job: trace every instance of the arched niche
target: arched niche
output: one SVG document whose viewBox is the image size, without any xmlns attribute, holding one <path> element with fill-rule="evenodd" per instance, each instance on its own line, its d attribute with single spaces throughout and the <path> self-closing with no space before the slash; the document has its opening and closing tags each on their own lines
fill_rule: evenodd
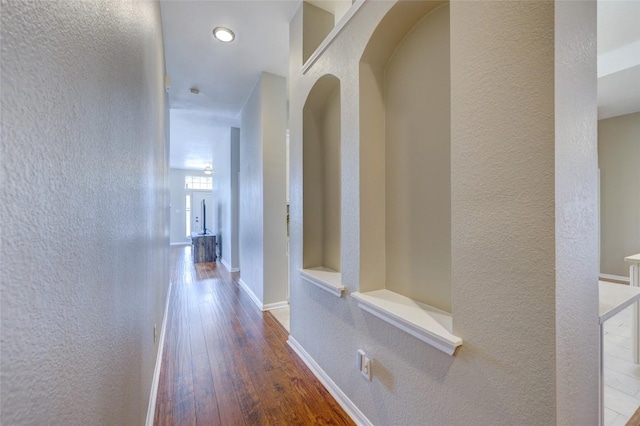
<svg viewBox="0 0 640 426">
<path fill-rule="evenodd" d="M 407 314 L 409 323 L 414 320 L 423 324 L 431 321 L 447 343 L 431 341 L 435 330 L 429 329 L 418 337 L 451 354 L 462 341 L 451 334 L 451 238 L 450 129 L 450 55 L 448 2 L 412 1 L 399 1 L 382 20 L 374 32 L 361 58 L 359 75 L 360 97 L 360 290 L 353 295 L 364 309 L 392 323 L 397 316 Z M 384 317 L 385 306 L 390 308 L 402 306 L 388 318 Z"/>
<path fill-rule="evenodd" d="M 309 94 L 303 109 L 303 266 L 301 271 L 303 278 L 341 297 L 343 289 L 340 272 L 341 266 L 341 127 L 340 82 L 336 76 L 325 75 L 316 82 Z"/>
</svg>

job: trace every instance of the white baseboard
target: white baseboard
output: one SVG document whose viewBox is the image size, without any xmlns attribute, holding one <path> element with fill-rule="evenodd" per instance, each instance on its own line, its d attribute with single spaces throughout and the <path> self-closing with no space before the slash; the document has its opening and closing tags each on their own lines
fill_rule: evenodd
<svg viewBox="0 0 640 426">
<path fill-rule="evenodd" d="M 241 288 L 249 297 L 258 308 L 261 311 L 266 311 L 280 308 L 288 306 L 288 302 L 284 301 L 266 304 L 266 305 L 262 303 L 247 284 L 240 278 L 239 280 L 239 284 Z"/>
<path fill-rule="evenodd" d="M 167 293 L 165 307 L 164 316 L 162 322 L 159 344 L 155 367 L 153 376 L 147 416 L 145 426 L 153 426 L 157 399 L 158 388 L 163 356 L 163 349 L 164 345 L 169 306 L 172 289 L 172 283 L 170 283 Z"/>
<path fill-rule="evenodd" d="M 251 288 L 240 278 L 239 280 L 239 284 L 241 288 L 249 297 L 258 308 L 262 311 L 263 309 L 263 305 L 259 298 L 255 295 Z"/>
<path fill-rule="evenodd" d="M 220 261 L 226 269 L 230 272 L 231 272 L 232 267 L 231 269 L 230 265 L 223 259 L 225 258 L 220 257 L 219 259 Z"/>
<path fill-rule="evenodd" d="M 172 242 L 171 244 L 170 242 L 170 246 L 176 246 L 189 245 L 192 243 L 190 242 Z"/>
<path fill-rule="evenodd" d="M 232 268 L 224 258 L 220 257 L 220 261 L 225 267 L 229 272 L 240 272 L 240 269 L 238 268 Z"/>
<path fill-rule="evenodd" d="M 335 399 L 356 424 L 360 426 L 374 426 L 367 418 L 358 408 L 313 359 L 290 334 L 287 343 L 296 353 Z"/>
<path fill-rule="evenodd" d="M 286 301 L 280 301 L 282 302 L 277 302 L 263 305 L 263 311 L 268 311 L 270 310 L 283 308 L 289 306 L 289 303 Z"/>
<path fill-rule="evenodd" d="M 603 279 L 607 279 L 621 281 L 629 283 L 630 282 L 630 278 L 627 276 L 620 276 L 608 274 L 601 274 L 603 273 L 599 274 L 599 277 Z"/>
</svg>

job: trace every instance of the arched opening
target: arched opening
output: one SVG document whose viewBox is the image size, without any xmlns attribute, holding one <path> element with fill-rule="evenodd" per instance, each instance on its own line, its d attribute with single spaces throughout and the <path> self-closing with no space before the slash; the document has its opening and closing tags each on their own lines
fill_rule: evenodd
<svg viewBox="0 0 640 426">
<path fill-rule="evenodd" d="M 451 312 L 451 268 L 450 101 L 449 4 L 426 2 L 399 2 L 382 21 L 374 33 L 363 55 L 360 68 L 361 190 L 361 292 L 386 289 L 445 311 Z"/>
<path fill-rule="evenodd" d="M 303 110 L 303 277 L 315 279 L 331 283 L 329 289 L 340 295 L 342 291 L 340 275 L 341 261 L 341 135 L 340 80 L 334 76 L 326 75 L 319 79 L 310 92 Z"/>
</svg>

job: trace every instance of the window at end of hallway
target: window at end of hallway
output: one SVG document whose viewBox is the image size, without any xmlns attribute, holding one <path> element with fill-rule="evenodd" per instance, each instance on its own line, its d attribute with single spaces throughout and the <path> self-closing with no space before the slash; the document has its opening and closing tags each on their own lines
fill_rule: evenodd
<svg viewBox="0 0 640 426">
<path fill-rule="evenodd" d="M 206 190 L 212 190 L 212 177 L 196 176 L 185 176 L 185 189 Z"/>
</svg>

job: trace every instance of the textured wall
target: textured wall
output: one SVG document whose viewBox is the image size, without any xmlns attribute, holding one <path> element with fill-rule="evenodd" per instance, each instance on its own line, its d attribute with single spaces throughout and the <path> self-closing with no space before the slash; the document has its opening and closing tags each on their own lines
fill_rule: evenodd
<svg viewBox="0 0 640 426">
<path fill-rule="evenodd" d="M 571 321 L 577 339 L 569 339 L 567 325 L 556 322 L 556 194 L 555 167 L 580 167 L 567 157 L 555 164 L 555 8 L 553 2 L 456 2 L 450 6 L 452 133 L 452 306 L 454 331 L 465 342 L 453 358 L 360 310 L 350 297 L 337 298 L 301 280 L 298 271 L 302 263 L 302 107 L 309 91 L 320 77 L 329 73 L 340 78 L 342 89 L 342 279 L 350 292 L 369 287 L 359 266 L 365 247 L 361 247 L 361 217 L 360 163 L 370 139 L 361 137 L 359 96 L 378 98 L 380 93 L 359 93 L 359 77 L 377 81 L 381 77 L 359 69 L 359 59 L 378 23 L 395 2 L 366 2 L 352 21 L 304 76 L 300 71 L 302 19 L 300 10 L 290 26 L 291 230 L 291 334 L 375 425 L 548 425 L 556 423 L 556 347 L 574 344 L 576 351 L 586 350 L 586 359 L 573 371 L 588 374 L 563 405 L 574 411 L 586 407 L 583 424 L 595 424 L 597 381 L 593 381 L 593 335 L 598 314 L 591 289 L 585 293 L 575 285 L 565 286 L 560 306 L 565 316 L 575 314 L 580 326 Z M 373 360 L 371 383 L 362 378 L 351 361 L 357 349 L 364 349 Z M 570 180 L 582 193 L 589 216 L 591 183 Z M 595 235 L 589 223 L 579 224 L 587 240 Z M 585 116 L 585 135 L 589 136 L 589 116 Z M 579 306 L 568 306 L 570 297 L 575 297 Z M 582 250 L 563 239 L 564 247 Z M 584 146 L 587 158 L 593 154 L 590 146 Z M 566 357 L 561 361 L 567 365 L 577 359 Z M 376 180 L 370 169 L 363 177 Z M 586 75 L 580 74 L 576 78 L 583 82 Z"/>
<path fill-rule="evenodd" d="M 340 114 L 340 90 L 339 85 L 329 97 L 322 121 L 322 137 L 323 143 L 322 162 L 324 170 L 323 181 L 323 241 L 322 245 L 323 251 L 323 265 L 340 272 L 341 251 L 340 247 L 341 241 L 340 223 L 341 219 L 341 189 L 340 156 L 341 143 L 340 136 L 341 119 Z"/>
<path fill-rule="evenodd" d="M 239 138 L 239 129 L 231 127 L 221 140 L 214 142 L 213 147 L 213 199 L 216 221 L 213 229 L 219 237 L 218 245 L 221 245 L 222 261 L 229 268 L 238 268 L 239 264 L 238 253 L 238 230 L 237 185 Z"/>
<path fill-rule="evenodd" d="M 324 209 L 323 204 L 324 200 L 323 193 L 323 160 L 321 138 L 321 126 L 317 119 L 318 112 L 308 107 L 309 101 L 308 99 L 303 112 L 303 174 L 304 196 L 303 204 L 304 218 L 303 265 L 304 269 L 323 266 L 323 244 L 324 224 L 323 217 Z M 309 96 L 310 99 L 314 97 L 320 88 L 316 86 Z"/>
<path fill-rule="evenodd" d="M 264 72 L 262 76 L 261 84 L 263 93 L 261 108 L 263 117 L 262 160 L 264 165 L 263 170 L 263 185 L 264 237 L 262 248 L 264 255 L 264 305 L 286 301 L 288 293 L 286 210 L 286 150 L 287 99 L 286 78 Z"/>
<path fill-rule="evenodd" d="M 303 268 L 310 268 L 322 266 L 340 272 L 341 250 L 340 245 L 341 241 L 340 224 L 341 217 L 340 132 L 340 83 L 334 76 L 324 76 L 314 87 L 306 101 L 303 113 L 303 134 L 304 212 L 304 227 Z"/>
<path fill-rule="evenodd" d="M 554 199 L 554 7 L 552 2 L 504 2 L 453 2 L 451 7 L 452 91 L 452 301 L 454 332 L 462 336 L 468 348 L 459 355 L 472 361 L 482 373 L 473 375 L 474 392 L 481 392 L 481 375 L 491 376 L 490 390 L 510 407 L 501 414 L 502 424 L 555 424 L 555 376 Z"/>
<path fill-rule="evenodd" d="M 385 169 L 385 229 L 386 287 L 390 290 L 446 311 L 451 312 L 451 169 L 450 148 L 451 144 L 450 99 L 449 8 L 441 7 L 426 17 L 415 26 L 394 52 L 384 71 L 384 84 L 386 113 L 382 118 L 386 126 Z M 376 44 L 372 44 L 372 50 L 380 47 Z"/>
<path fill-rule="evenodd" d="M 213 142 L 213 160 L 212 165 L 213 171 L 212 175 L 213 179 L 212 207 L 215 212 L 215 223 L 211 224 L 210 228 L 214 233 L 220 237 L 217 243 L 220 247 L 224 256 L 224 260 L 228 265 L 230 260 L 231 226 L 230 218 L 231 198 L 231 131 L 229 128 L 220 140 Z"/>
<path fill-rule="evenodd" d="M 231 188 L 230 213 L 231 228 L 230 257 L 230 264 L 231 268 L 236 269 L 240 267 L 239 242 L 239 181 L 240 159 L 240 128 L 231 128 L 231 145 L 230 149 L 231 153 L 231 174 L 230 179 Z"/>
<path fill-rule="evenodd" d="M 286 86 L 284 78 L 264 72 L 242 110 L 242 124 L 240 136 L 240 260 L 242 271 L 241 279 L 252 289 L 255 296 L 265 305 L 286 301 L 288 288 L 287 265 L 286 206 L 286 175 L 285 171 L 286 157 Z"/>
<path fill-rule="evenodd" d="M 640 179 L 640 112 L 598 121 L 598 159 L 600 170 L 601 259 L 600 273 L 629 277 L 629 264 L 624 262 L 624 257 L 640 252 L 640 197 L 632 195 L 639 193 L 638 184 Z"/>
<path fill-rule="evenodd" d="M 596 0 L 580 1 L 556 1 L 555 6 L 555 216 L 556 318 L 556 386 L 557 424 L 564 426 L 596 424 L 598 415 L 599 361 L 598 283 L 599 263 L 598 252 L 597 147 L 597 97 Z"/>
<path fill-rule="evenodd" d="M 153 338 L 153 324 L 161 325 L 168 282 L 168 146 L 165 139 L 164 59 L 158 2 L 147 1 L 11 1 L 2 1 L 1 33 L 2 39 L 2 180 L 0 212 L 1 234 L 1 424 L 6 425 L 62 424 L 67 425 L 144 424 L 157 351 Z"/>
<path fill-rule="evenodd" d="M 240 262 L 242 269 L 242 280 L 248 285 L 259 300 L 263 300 L 263 285 L 264 281 L 263 270 L 264 259 L 263 246 L 263 183 L 262 140 L 262 85 L 259 81 L 244 106 L 241 115 L 240 152 L 239 209 L 240 230 L 239 228 Z"/>
</svg>

